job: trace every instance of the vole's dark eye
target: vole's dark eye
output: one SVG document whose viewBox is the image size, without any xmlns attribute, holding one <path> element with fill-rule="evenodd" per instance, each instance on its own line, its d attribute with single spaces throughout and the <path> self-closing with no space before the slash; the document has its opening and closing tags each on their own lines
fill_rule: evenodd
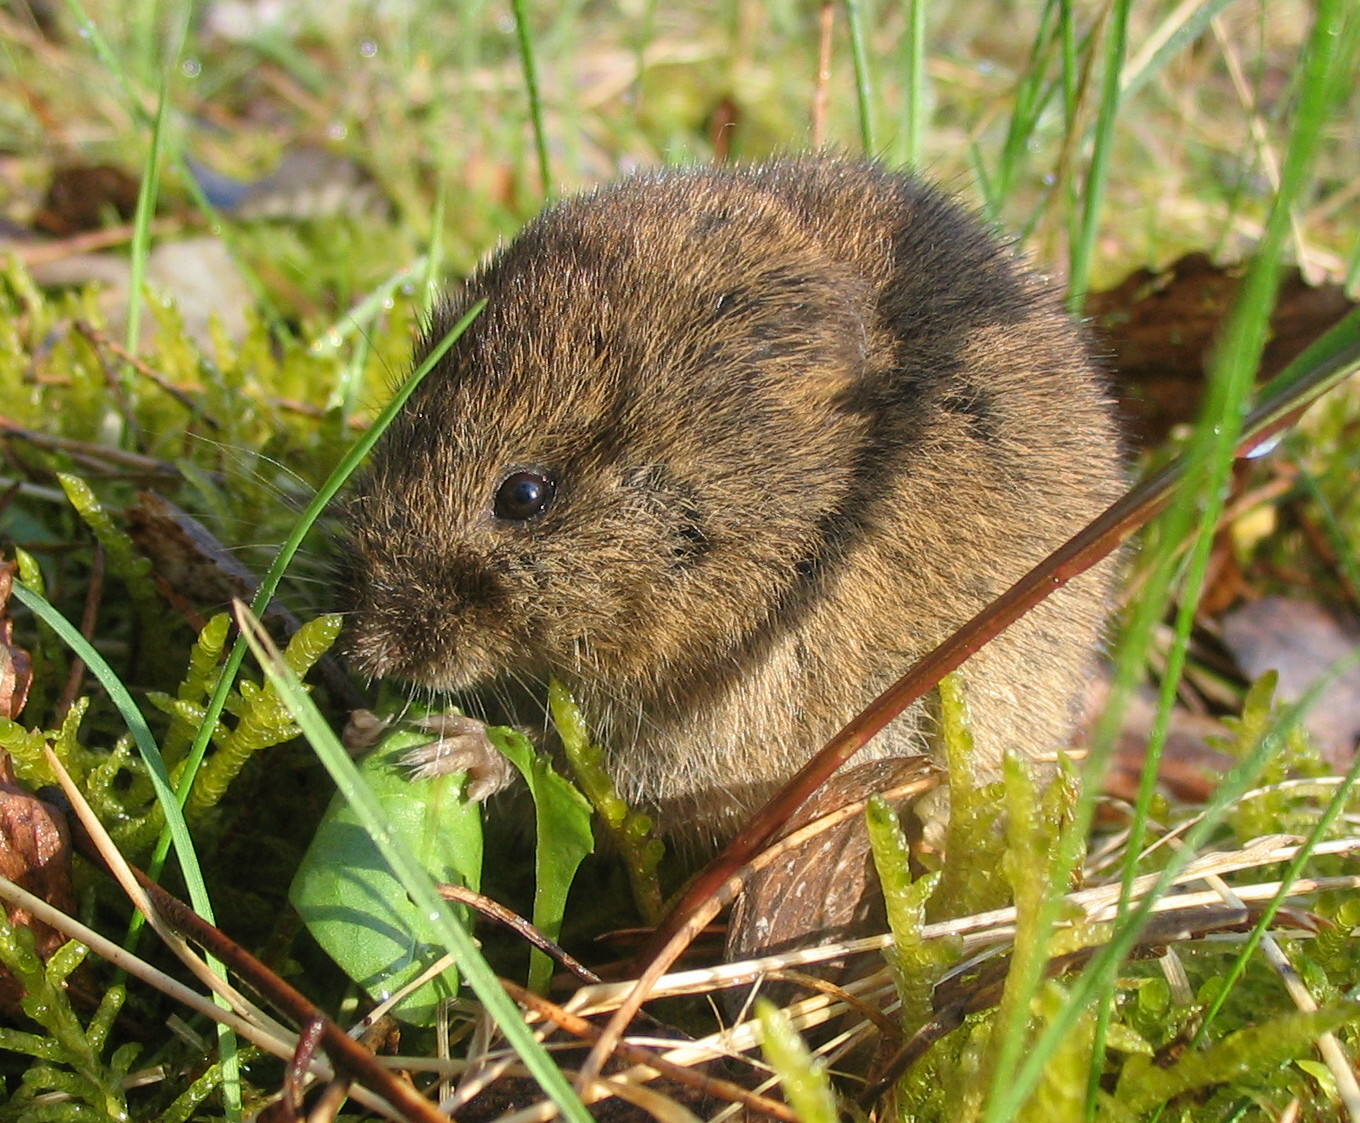
<svg viewBox="0 0 1360 1123">
<path fill-rule="evenodd" d="M 550 473 L 541 468 L 529 468 L 516 471 L 504 479 L 499 486 L 495 495 L 493 511 L 496 518 L 509 521 L 525 521 L 543 514 L 552 503 L 556 490 L 556 481 Z"/>
</svg>

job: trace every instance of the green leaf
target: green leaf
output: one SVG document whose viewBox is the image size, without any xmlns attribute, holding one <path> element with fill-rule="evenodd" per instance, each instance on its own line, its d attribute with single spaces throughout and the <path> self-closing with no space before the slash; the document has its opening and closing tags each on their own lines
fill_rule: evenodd
<svg viewBox="0 0 1360 1123">
<path fill-rule="evenodd" d="M 335 796 L 305 856 L 290 889 L 290 899 L 317 941 L 351 978 L 380 1002 L 426 970 L 443 952 L 443 942 L 407 894 L 347 799 Z M 412 747 L 429 739 L 426 733 L 402 732 L 392 735 L 358 767 L 378 800 L 391 830 L 404 841 L 436 883 L 453 883 L 477 890 L 483 861 L 480 807 L 462 798 L 462 773 L 423 780 L 415 778 L 399 759 Z M 399 1018 L 415 1025 L 432 1024 L 438 1001 L 457 995 L 459 980 L 455 966 L 408 995 L 393 1011 Z"/>
<path fill-rule="evenodd" d="M 545 756 L 536 753 L 527 737 L 505 727 L 488 727 L 488 738 L 522 775 L 529 788 L 535 808 L 535 891 L 532 922 L 541 933 L 555 941 L 560 937 L 567 895 L 579 864 L 593 849 L 590 802 L 568 781 L 554 770 Z M 532 953 L 529 977 L 529 988 L 545 994 L 553 965 L 545 954 L 536 950 Z"/>
<path fill-rule="evenodd" d="M 244 638 L 272 684 L 287 701 L 307 739 L 391 867 L 398 873 L 403 891 L 425 911 L 434 930 L 450 954 L 457 956 L 467 981 L 506 1040 L 524 1062 L 530 1076 L 556 1104 L 562 1117 L 574 1123 L 590 1123 L 591 1118 L 567 1079 L 525 1023 L 517 1006 L 511 1001 L 466 930 L 456 922 L 455 910 L 436 893 L 434 883 L 400 832 L 394 830 L 383 807 L 257 619 L 243 606 L 237 608 Z"/>
</svg>

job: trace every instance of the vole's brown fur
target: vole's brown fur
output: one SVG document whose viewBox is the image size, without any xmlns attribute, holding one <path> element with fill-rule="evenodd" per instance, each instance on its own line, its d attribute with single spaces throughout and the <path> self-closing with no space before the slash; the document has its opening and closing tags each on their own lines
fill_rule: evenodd
<svg viewBox="0 0 1360 1123">
<path fill-rule="evenodd" d="M 723 838 L 873 695 L 1111 501 L 1121 480 L 1114 429 L 1081 337 L 1050 290 L 961 207 L 911 177 L 840 159 L 806 158 L 735 170 L 690 169 L 630 178 L 547 209 L 436 314 L 426 348 L 481 296 L 489 303 L 385 434 L 351 505 L 351 656 L 363 671 L 494 699 L 555 674 L 572 688 L 604 745 L 626 798 L 657 813 L 663 832 L 688 839 Z M 1108 575 L 1096 573 L 1041 605 L 965 665 L 978 751 L 990 765 L 1007 747 L 1038 755 L 1063 746 L 1104 616 Z M 557 496 L 536 519 L 496 518 L 493 499 L 506 476 L 528 467 L 552 473 Z M 865 752 L 881 756 L 923 751 L 921 716 L 903 716 Z M 541 706 L 511 716 L 541 725 Z"/>
</svg>

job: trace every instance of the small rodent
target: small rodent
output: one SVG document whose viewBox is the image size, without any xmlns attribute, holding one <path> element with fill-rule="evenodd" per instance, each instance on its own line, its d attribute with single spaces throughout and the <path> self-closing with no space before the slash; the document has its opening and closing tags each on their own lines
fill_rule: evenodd
<svg viewBox="0 0 1360 1123">
<path fill-rule="evenodd" d="M 720 843 L 850 717 L 919 658 L 1119 495 L 1122 471 L 1111 414 L 1082 336 L 1050 288 L 964 208 L 912 176 L 850 159 L 806 156 L 741 168 L 694 168 L 638 175 L 548 207 L 436 312 L 422 348 L 427 351 L 477 299 L 487 307 L 425 380 L 384 435 L 347 508 L 350 658 L 362 672 L 461 693 L 477 713 L 542 728 L 543 684 L 553 674 L 570 686 L 603 745 L 619 790 L 675 841 Z M 1008 747 L 1033 756 L 1065 747 L 1107 610 L 1108 566 L 1054 595 L 964 665 L 978 754 L 991 767 Z M 879 735 L 864 757 L 918 754 L 929 745 L 919 705 Z"/>
</svg>

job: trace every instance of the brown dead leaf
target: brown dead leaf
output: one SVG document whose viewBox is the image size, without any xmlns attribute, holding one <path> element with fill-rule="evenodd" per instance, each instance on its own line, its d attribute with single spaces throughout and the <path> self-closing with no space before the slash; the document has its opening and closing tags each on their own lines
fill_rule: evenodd
<svg viewBox="0 0 1360 1123">
<path fill-rule="evenodd" d="M 1220 622 L 1223 641 L 1246 675 L 1253 680 L 1272 669 L 1279 673 L 1278 698 L 1285 702 L 1297 702 L 1337 661 L 1355 653 L 1360 644 L 1360 621 L 1311 600 L 1269 595 L 1224 614 Z M 1324 758 L 1339 771 L 1344 771 L 1353 757 L 1360 734 L 1360 667 L 1352 666 L 1329 684 L 1303 718 L 1303 724 L 1317 743 Z"/>
<path fill-rule="evenodd" d="M 73 164 L 55 169 L 42 208 L 34 215 L 34 225 L 46 232 L 61 237 L 97 229 L 105 225 L 110 214 L 124 220 L 131 218 L 135 211 L 139 193 L 138 181 L 116 166 Z"/>
<path fill-rule="evenodd" d="M 235 598 L 250 602 L 259 586 L 256 578 L 205 526 L 167 499 L 152 491 L 142 491 L 124 514 L 128 530 L 139 550 L 153 562 L 153 578 L 163 596 L 199 628 L 203 622 L 196 609 L 201 607 L 211 611 L 224 611 Z M 298 628 L 298 621 L 275 603 L 270 610 L 283 613 L 289 635 Z"/>
<path fill-rule="evenodd" d="M 1210 738 L 1228 736 L 1227 728 L 1210 715 L 1195 713 L 1178 704 L 1172 711 L 1158 766 L 1157 787 L 1168 798 L 1187 804 L 1202 804 L 1210 798 L 1221 776 L 1234 762 L 1230 756 L 1212 747 Z M 1103 781 L 1102 790 L 1105 795 L 1128 802 L 1136 800 L 1146 760 L 1148 742 L 1158 709 L 1157 699 L 1150 690 L 1142 690 L 1131 698 L 1125 711 L 1114 757 Z M 1089 731 L 1097 715 L 1105 706 L 1109 691 L 1109 679 L 1103 676 L 1092 684 L 1083 726 Z"/>
<path fill-rule="evenodd" d="M 21 713 L 25 705 L 32 678 L 32 662 L 27 650 L 13 644 L 13 623 L 7 610 L 17 566 L 11 562 L 0 563 L 0 715 L 13 720 Z"/>
<path fill-rule="evenodd" d="M 62 911 L 74 912 L 75 899 L 71 881 L 71 853 L 69 829 L 64 815 L 59 809 L 27 792 L 16 780 L 9 755 L 0 752 L 0 874 Z M 6 909 L 11 924 L 32 929 L 38 954 L 45 959 L 65 942 L 62 935 L 21 908 L 7 904 Z M 0 970 L 0 1011 L 13 1015 L 20 1012 L 21 987 L 16 979 Z"/>
<path fill-rule="evenodd" d="M 148 490 L 140 492 L 136 502 L 124 511 L 128 531 L 139 550 L 151 560 L 155 585 L 168 602 L 196 628 L 204 626 L 202 611 L 224 611 L 234 598 L 250 603 L 258 590 L 259 582 L 202 523 L 159 494 Z M 319 660 L 314 672 L 337 702 L 350 711 L 362 707 L 365 702 L 335 659 L 328 655 Z M 301 625 L 299 619 L 277 599 L 272 599 L 262 619 L 276 636 L 291 637 Z"/>
<path fill-rule="evenodd" d="M 812 940 L 827 941 L 871 933 L 875 919 L 883 923 L 882 899 L 862 815 L 855 815 L 829 829 L 753 876 L 732 909 L 725 959 L 735 961 L 807 946 Z M 921 757 L 872 761 L 840 772 L 802 806 L 784 834 L 874 793 L 887 791 L 920 774 Z M 912 826 L 911 816 L 904 816 L 904 825 Z"/>
<path fill-rule="evenodd" d="M 1236 297 L 1244 268 L 1215 266 L 1204 253 L 1190 253 L 1162 271 L 1137 270 L 1112 290 L 1091 294 L 1087 302 L 1099 349 L 1108 352 L 1121 397 L 1127 405 L 1129 434 L 1143 447 L 1161 442 L 1173 426 L 1194 419 L 1202 394 L 1205 364 L 1220 325 Z M 1295 267 L 1283 276 L 1271 322 L 1271 335 L 1258 374 L 1263 380 L 1275 375 L 1354 306 L 1339 284 L 1308 285 Z"/>
</svg>

